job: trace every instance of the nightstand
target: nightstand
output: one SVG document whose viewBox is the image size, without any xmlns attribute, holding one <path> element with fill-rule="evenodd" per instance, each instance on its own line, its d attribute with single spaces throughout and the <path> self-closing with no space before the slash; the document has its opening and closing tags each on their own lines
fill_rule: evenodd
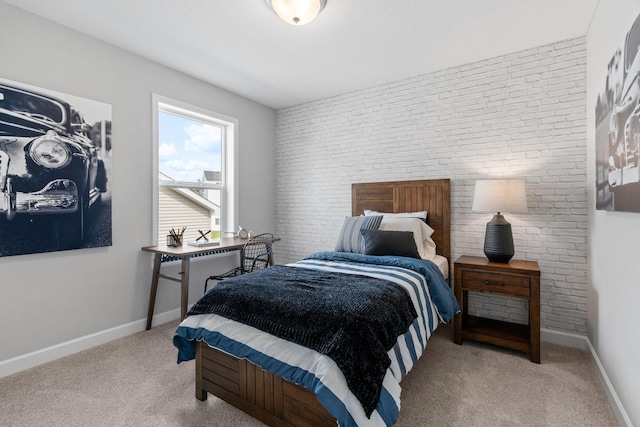
<svg viewBox="0 0 640 427">
<path fill-rule="evenodd" d="M 462 256 L 454 262 L 454 292 L 462 311 L 454 317 L 454 342 L 462 345 L 462 339 L 466 338 L 529 353 L 531 362 L 540 363 L 540 270 L 537 262 L 511 259 L 509 263 L 494 263 L 484 257 L 470 256 Z M 528 300 L 529 312 L 529 325 L 524 325 L 467 315 L 468 292 L 479 292 L 500 295 Z"/>
</svg>

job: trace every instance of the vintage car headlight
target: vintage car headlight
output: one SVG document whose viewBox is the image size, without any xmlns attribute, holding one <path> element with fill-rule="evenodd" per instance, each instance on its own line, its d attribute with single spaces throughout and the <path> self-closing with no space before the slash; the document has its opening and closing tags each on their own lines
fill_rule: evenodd
<svg viewBox="0 0 640 427">
<path fill-rule="evenodd" d="M 627 146 L 627 149 L 632 152 L 637 150 L 640 142 L 640 118 L 636 115 L 632 115 L 628 120 L 625 126 L 625 134 Z"/>
<path fill-rule="evenodd" d="M 611 115 L 609 123 L 609 140 L 611 145 L 615 145 L 618 141 L 619 137 L 619 132 L 620 132 L 617 114 L 617 112 L 615 112 Z"/>
<path fill-rule="evenodd" d="M 71 154 L 64 143 L 60 142 L 57 138 L 52 137 L 51 135 L 47 134 L 47 135 L 38 140 L 34 141 L 30 149 L 30 154 L 35 163 L 46 168 L 53 169 L 60 168 L 68 165 L 71 159 Z"/>
</svg>

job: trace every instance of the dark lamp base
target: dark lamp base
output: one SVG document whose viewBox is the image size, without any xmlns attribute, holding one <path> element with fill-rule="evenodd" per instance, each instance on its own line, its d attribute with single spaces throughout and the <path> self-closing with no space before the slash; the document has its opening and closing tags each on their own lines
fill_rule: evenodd
<svg viewBox="0 0 640 427">
<path fill-rule="evenodd" d="M 486 229 L 484 247 L 484 252 L 486 256 L 490 261 L 500 263 L 508 263 L 514 254 L 514 246 L 511 228 L 511 224 L 506 221 L 502 215 L 496 214 L 490 222 L 486 224 Z"/>
</svg>

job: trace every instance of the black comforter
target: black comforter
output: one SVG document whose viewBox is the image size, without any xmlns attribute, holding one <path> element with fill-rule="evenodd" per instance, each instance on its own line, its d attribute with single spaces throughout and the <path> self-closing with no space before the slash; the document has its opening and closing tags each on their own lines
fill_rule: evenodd
<svg viewBox="0 0 640 427">
<path fill-rule="evenodd" d="M 387 353 L 397 341 L 397 337 L 406 331 L 417 315 L 408 293 L 400 286 L 384 280 L 362 276 L 283 266 L 275 266 L 267 269 L 225 280 L 216 285 L 191 308 L 188 315 L 214 313 L 252 326 L 276 336 L 313 349 L 330 357 L 342 371 L 350 389 L 362 404 L 367 416 L 371 415 L 379 399 L 385 374 L 390 362 Z"/>
</svg>

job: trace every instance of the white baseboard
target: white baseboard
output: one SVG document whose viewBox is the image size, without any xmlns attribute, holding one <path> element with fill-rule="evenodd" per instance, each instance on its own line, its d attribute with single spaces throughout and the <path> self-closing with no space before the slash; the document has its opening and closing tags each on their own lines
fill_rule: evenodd
<svg viewBox="0 0 640 427">
<path fill-rule="evenodd" d="M 84 350 L 145 330 L 146 326 L 146 318 L 92 334 L 63 343 L 9 359 L 0 362 L 0 379 L 13 374 Z M 154 314 L 153 321 L 154 326 L 176 320 L 180 318 L 180 309 L 176 309 L 155 315 Z"/>
<path fill-rule="evenodd" d="M 573 348 L 577 348 L 583 350 L 587 350 L 586 336 L 564 332 L 552 330 L 541 328 L 541 341 L 560 345 Z"/>
<path fill-rule="evenodd" d="M 616 392 L 606 373 L 604 367 L 601 363 L 597 354 L 589 339 L 585 338 L 592 361 L 592 362 L 596 368 L 596 372 L 603 387 L 620 426 L 629 427 L 633 427 L 631 420 L 618 397 Z"/>
<path fill-rule="evenodd" d="M 587 351 L 589 353 L 599 379 L 614 413 L 620 426 L 627 427 L 633 427 L 632 423 L 621 402 L 601 363 L 597 354 L 588 337 L 580 335 L 545 329 L 541 329 L 541 341 L 548 342 L 569 347 L 576 348 Z"/>
</svg>

